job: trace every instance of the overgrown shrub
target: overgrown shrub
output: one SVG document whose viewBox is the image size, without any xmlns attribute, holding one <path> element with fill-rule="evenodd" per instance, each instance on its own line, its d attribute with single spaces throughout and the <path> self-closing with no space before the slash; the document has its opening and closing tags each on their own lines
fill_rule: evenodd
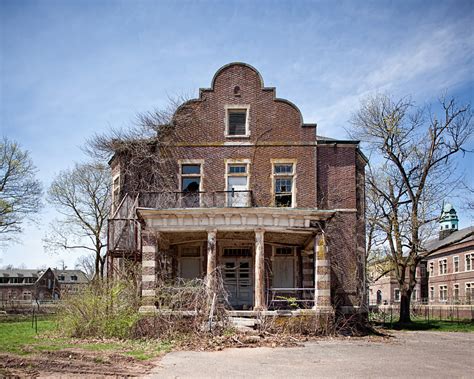
<svg viewBox="0 0 474 379">
<path fill-rule="evenodd" d="M 136 285 L 133 281 L 123 279 L 108 282 L 104 280 L 95 280 L 81 291 L 79 294 L 66 295 L 61 303 L 59 315 L 59 325 L 62 331 L 69 336 L 82 338 L 85 337 L 113 337 L 124 338 L 129 336 L 132 328 L 139 318 L 138 310 L 139 302 L 139 298 Z"/>
</svg>

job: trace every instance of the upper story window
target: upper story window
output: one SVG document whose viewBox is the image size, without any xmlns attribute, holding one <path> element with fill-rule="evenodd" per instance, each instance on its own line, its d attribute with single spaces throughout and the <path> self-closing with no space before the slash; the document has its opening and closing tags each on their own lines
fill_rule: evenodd
<svg viewBox="0 0 474 379">
<path fill-rule="evenodd" d="M 465 271 L 467 271 L 474 270 L 474 253 L 469 253 L 471 254 L 466 254 L 465 259 Z"/>
<path fill-rule="evenodd" d="M 225 133 L 226 137 L 247 137 L 250 135 L 249 126 L 249 106 L 226 106 L 226 119 L 225 121 L 226 125 Z"/>
<path fill-rule="evenodd" d="M 180 180 L 180 188 L 182 195 L 181 202 L 182 202 L 181 206 L 187 208 L 200 206 L 201 177 L 202 167 L 202 163 L 192 161 L 194 162 L 185 162 L 181 163 Z"/>
<path fill-rule="evenodd" d="M 272 173 L 273 177 L 274 199 L 274 205 L 277 207 L 295 207 L 295 163 L 291 162 L 281 162 L 277 161 L 273 163 L 273 171 Z"/>
<path fill-rule="evenodd" d="M 447 259 L 443 259 L 439 261 L 439 273 L 440 275 L 445 274 L 447 274 Z"/>
<path fill-rule="evenodd" d="M 429 262 L 429 275 L 430 277 L 434 276 L 434 262 Z"/>
<path fill-rule="evenodd" d="M 453 271 L 456 272 L 454 273 L 459 272 L 459 258 L 458 256 L 454 256 L 453 259 Z"/>
<path fill-rule="evenodd" d="M 240 161 L 228 160 L 226 162 L 227 169 L 226 180 L 226 202 L 228 207 L 247 207 L 251 205 L 251 196 L 248 187 L 249 189 L 248 167 L 251 161 L 245 160 Z"/>
</svg>

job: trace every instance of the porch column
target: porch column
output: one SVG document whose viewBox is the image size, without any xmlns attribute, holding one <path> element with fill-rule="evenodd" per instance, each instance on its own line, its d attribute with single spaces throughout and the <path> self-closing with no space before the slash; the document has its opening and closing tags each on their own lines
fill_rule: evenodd
<svg viewBox="0 0 474 379">
<path fill-rule="evenodd" d="M 152 232 L 143 232 L 142 253 L 142 305 L 140 308 L 140 312 L 148 312 L 156 310 L 154 305 L 156 294 L 156 275 L 157 266 L 156 261 L 158 240 L 156 235 Z"/>
<path fill-rule="evenodd" d="M 330 266 L 326 243 L 324 235 L 318 234 L 314 240 L 314 261 L 315 265 L 314 270 L 315 295 L 314 302 L 315 300 L 314 309 L 321 309 L 331 307 L 330 288 Z"/>
<path fill-rule="evenodd" d="M 216 238 L 217 234 L 217 230 L 208 230 L 207 247 L 207 287 L 211 290 L 215 290 L 216 282 L 216 269 L 217 251 Z"/>
<path fill-rule="evenodd" d="M 254 310 L 265 310 L 266 308 L 264 286 L 264 230 L 258 229 L 255 232 L 255 289 Z"/>
</svg>

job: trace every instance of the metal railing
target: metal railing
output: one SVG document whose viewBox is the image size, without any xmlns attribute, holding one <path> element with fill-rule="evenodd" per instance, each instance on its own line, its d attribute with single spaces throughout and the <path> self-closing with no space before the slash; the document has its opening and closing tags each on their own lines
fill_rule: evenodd
<svg viewBox="0 0 474 379">
<path fill-rule="evenodd" d="M 160 209 L 175 209 L 198 208 L 214 208 L 237 207 L 254 207 L 253 195 L 251 190 L 240 190 L 238 191 L 225 191 L 203 192 L 147 192 L 139 194 L 138 206 L 143 208 Z"/>
</svg>

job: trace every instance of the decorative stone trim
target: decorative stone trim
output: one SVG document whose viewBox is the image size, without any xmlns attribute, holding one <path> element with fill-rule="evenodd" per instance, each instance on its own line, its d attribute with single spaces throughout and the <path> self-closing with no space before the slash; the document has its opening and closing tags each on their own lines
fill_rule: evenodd
<svg viewBox="0 0 474 379">
<path fill-rule="evenodd" d="M 142 282 L 155 282 L 155 275 L 142 275 Z"/>
<path fill-rule="evenodd" d="M 153 289 L 146 289 L 142 290 L 142 296 L 145 297 L 154 297 L 156 295 L 156 291 Z"/>
<path fill-rule="evenodd" d="M 156 246 L 152 245 L 144 245 L 142 248 L 142 252 L 145 253 L 156 253 Z"/>
<path fill-rule="evenodd" d="M 152 267 L 153 269 L 156 265 L 156 262 L 153 260 L 143 260 L 142 262 L 142 266 L 143 268 L 148 267 Z"/>
</svg>

